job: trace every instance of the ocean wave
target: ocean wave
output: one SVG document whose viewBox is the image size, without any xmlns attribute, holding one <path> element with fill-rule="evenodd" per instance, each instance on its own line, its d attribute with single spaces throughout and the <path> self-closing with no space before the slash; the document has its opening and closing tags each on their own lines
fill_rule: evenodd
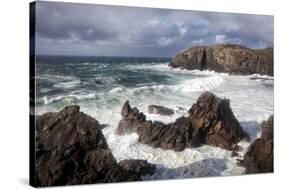
<svg viewBox="0 0 281 189">
<path fill-rule="evenodd" d="M 118 79 L 119 81 L 119 78 L 110 76 L 98 76 L 94 78 L 94 82 L 97 84 L 102 85 L 107 85 L 115 83 Z"/>
<path fill-rule="evenodd" d="M 120 93 L 125 91 L 125 89 L 121 87 L 116 87 L 112 89 L 108 92 L 111 93 Z"/>
<path fill-rule="evenodd" d="M 41 100 L 45 105 L 50 104 L 55 102 L 64 101 L 68 102 L 69 103 L 77 103 L 77 102 L 82 100 L 97 99 L 97 95 L 95 93 L 92 93 L 88 94 L 79 94 L 81 95 L 76 94 L 62 95 L 54 97 L 49 98 L 46 96 L 44 96 Z"/>
<path fill-rule="evenodd" d="M 133 89 L 134 94 L 135 93 L 138 93 L 146 91 L 158 91 L 163 92 L 167 91 L 180 92 L 198 92 L 212 89 L 213 88 L 220 86 L 224 81 L 223 77 L 219 75 L 216 75 L 209 77 L 192 79 L 184 83 L 175 85 L 162 85 L 148 86 L 140 87 Z"/>
<path fill-rule="evenodd" d="M 55 82 L 66 81 L 76 80 L 77 78 L 73 76 L 62 75 L 50 74 L 44 74 L 40 75 L 36 75 L 36 81 L 37 79 L 40 80 L 47 80 L 51 82 Z"/>
<path fill-rule="evenodd" d="M 272 76 L 264 75 L 256 74 L 252 74 L 254 75 L 250 75 L 249 78 L 250 80 L 254 80 L 259 82 L 264 85 L 273 86 L 274 84 L 274 77 Z"/>
<path fill-rule="evenodd" d="M 274 77 L 273 76 L 263 75 L 257 74 L 253 74 L 248 77 L 251 79 L 263 79 L 270 80 L 274 80 Z"/>
<path fill-rule="evenodd" d="M 68 81 L 60 82 L 54 85 L 54 87 L 62 89 L 68 89 L 73 88 L 79 85 L 80 83 L 81 85 L 81 81 L 77 79 L 78 80 Z"/>
<path fill-rule="evenodd" d="M 124 66 L 124 69 L 137 70 L 153 70 L 161 72 L 165 72 L 181 74 L 187 74 L 201 76 L 209 76 L 216 75 L 227 76 L 230 74 L 226 73 L 221 73 L 210 70 L 196 70 L 198 69 L 192 70 L 188 70 L 180 68 L 173 68 L 168 66 L 169 61 L 168 62 L 158 64 L 160 63 L 155 64 L 151 63 L 150 64 L 132 65 L 128 65 Z"/>
<path fill-rule="evenodd" d="M 109 64 L 101 63 L 85 62 L 83 63 L 79 63 L 79 66 L 90 66 L 95 68 L 96 69 L 101 69 L 106 68 L 110 65 Z"/>
</svg>

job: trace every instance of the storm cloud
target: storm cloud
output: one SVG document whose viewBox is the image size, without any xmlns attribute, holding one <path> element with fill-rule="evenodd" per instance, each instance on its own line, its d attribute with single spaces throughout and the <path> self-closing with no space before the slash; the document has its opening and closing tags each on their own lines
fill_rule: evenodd
<svg viewBox="0 0 281 189">
<path fill-rule="evenodd" d="M 241 14 L 175 10 L 144 8 L 113 6 L 68 3 L 46 2 L 36 2 L 36 53 L 41 54 L 82 55 L 115 56 L 141 56 L 168 57 L 173 56 L 179 51 L 190 46 L 201 45 L 210 45 L 224 43 L 231 43 L 244 45 L 251 48 L 264 48 L 273 46 L 273 28 L 274 20 L 273 16 Z"/>
</svg>

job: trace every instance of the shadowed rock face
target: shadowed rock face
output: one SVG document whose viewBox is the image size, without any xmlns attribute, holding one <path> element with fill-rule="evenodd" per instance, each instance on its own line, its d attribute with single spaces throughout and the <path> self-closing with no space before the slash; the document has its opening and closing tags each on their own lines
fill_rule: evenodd
<svg viewBox="0 0 281 189">
<path fill-rule="evenodd" d="M 246 173 L 260 173 L 273 172 L 273 155 L 274 157 L 273 150 L 273 116 L 272 114 L 267 121 L 263 121 L 261 125 L 262 129 L 262 134 L 261 138 L 255 140 L 249 147 L 247 152 L 244 157 L 243 164 L 246 168 Z"/>
<path fill-rule="evenodd" d="M 36 163 L 35 167 L 36 171 L 35 176 L 36 186 L 54 186 L 61 185 L 84 184 L 94 183 L 115 182 L 140 180 L 139 176 L 133 172 L 124 169 L 118 165 L 109 148 L 108 147 L 100 128 L 100 124 L 93 118 L 79 111 L 79 106 L 70 106 L 57 113 L 47 113 L 36 117 Z"/>
<path fill-rule="evenodd" d="M 138 175 L 145 175 L 149 174 L 150 175 L 154 173 L 156 166 L 153 164 L 148 163 L 147 160 L 133 159 L 129 159 L 131 160 L 123 160 L 118 163 L 123 169 L 134 172 Z"/>
<path fill-rule="evenodd" d="M 232 112 L 229 104 L 229 100 L 225 99 L 220 99 L 210 92 L 206 92 L 201 95 L 189 111 L 190 117 L 179 117 L 174 123 L 166 124 L 156 121 L 147 121 L 145 115 L 136 108 L 131 108 L 128 101 L 126 101 L 122 109 L 122 118 L 119 123 L 116 133 L 120 135 L 135 132 L 139 134 L 139 142 L 155 147 L 159 147 L 165 149 L 172 149 L 177 151 L 181 151 L 187 147 L 196 147 L 202 144 L 206 144 L 219 147 L 230 150 L 239 150 L 237 143 L 243 139 L 249 139 L 248 134 L 244 132 L 238 121 L 237 121 Z"/>
<path fill-rule="evenodd" d="M 202 70 L 213 70 L 219 72 L 224 72 L 236 74 L 244 74 L 242 75 L 252 74 L 256 73 L 266 75 L 273 75 L 273 48 L 271 48 L 256 50 L 251 49 L 238 45 L 217 45 L 213 46 L 198 46 L 186 49 L 176 55 L 172 60 L 169 66 L 176 68 L 181 68 L 191 70 L 195 69 Z"/>
</svg>

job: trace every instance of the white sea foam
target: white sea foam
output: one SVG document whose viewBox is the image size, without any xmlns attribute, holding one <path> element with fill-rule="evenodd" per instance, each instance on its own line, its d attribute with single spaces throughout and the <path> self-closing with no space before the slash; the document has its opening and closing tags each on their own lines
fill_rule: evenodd
<svg viewBox="0 0 281 189">
<path fill-rule="evenodd" d="M 257 74 L 253 74 L 248 77 L 251 78 L 254 79 L 252 78 L 263 79 L 272 80 L 275 78 L 273 76 L 263 75 Z"/>
<path fill-rule="evenodd" d="M 73 88 L 81 84 L 81 81 L 77 79 L 75 80 L 69 81 L 59 82 L 54 85 L 54 87 L 64 89 L 68 89 Z"/>
<path fill-rule="evenodd" d="M 36 79 L 41 80 L 39 79 L 46 80 L 47 80 L 51 82 L 69 81 L 77 79 L 78 78 L 76 78 L 72 76 L 63 75 L 47 74 L 43 74 L 41 75 L 36 75 Z"/>
<path fill-rule="evenodd" d="M 62 101 L 65 101 L 71 103 L 76 103 L 81 100 L 95 99 L 97 98 L 96 94 L 92 93 L 88 94 L 75 94 L 63 95 L 47 98 L 49 97 L 45 96 L 43 97 L 43 101 L 45 105 L 56 102 L 64 100 Z"/>
<path fill-rule="evenodd" d="M 224 81 L 223 77 L 219 75 L 215 75 L 209 77 L 192 79 L 187 81 L 186 82 L 174 85 L 162 85 L 146 86 L 133 89 L 134 92 L 137 93 L 142 92 L 145 90 L 150 90 L 148 91 L 155 90 L 162 92 L 165 91 L 170 91 L 189 92 L 195 92 L 208 90 L 212 89 L 221 85 Z"/>
<path fill-rule="evenodd" d="M 198 70 L 188 70 L 180 68 L 172 68 L 168 66 L 168 61 L 167 63 L 163 63 L 159 64 L 160 63 L 155 64 L 149 63 L 150 64 L 132 65 L 127 65 L 123 67 L 123 69 L 136 70 L 152 70 L 160 72 L 166 72 L 180 74 L 189 74 L 203 76 L 219 75 L 223 76 L 227 76 L 230 74 L 226 73 L 220 73 L 210 70 L 202 70 L 204 71 Z"/>
<path fill-rule="evenodd" d="M 120 87 L 115 87 L 117 88 L 113 88 L 113 89 L 108 92 L 110 93 L 118 93 L 123 92 L 126 90 L 124 88 Z"/>
</svg>

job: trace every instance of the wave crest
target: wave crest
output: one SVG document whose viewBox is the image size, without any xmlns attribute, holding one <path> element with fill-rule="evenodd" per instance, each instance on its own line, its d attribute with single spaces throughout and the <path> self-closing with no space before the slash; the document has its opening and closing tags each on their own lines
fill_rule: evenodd
<svg viewBox="0 0 281 189">
<path fill-rule="evenodd" d="M 145 91 L 156 91 L 163 92 L 167 91 L 178 92 L 198 92 L 212 89 L 221 85 L 224 81 L 223 77 L 219 75 L 216 75 L 209 77 L 192 79 L 184 83 L 176 85 L 164 85 L 146 86 L 133 89 L 133 93 L 137 93 Z"/>
</svg>

